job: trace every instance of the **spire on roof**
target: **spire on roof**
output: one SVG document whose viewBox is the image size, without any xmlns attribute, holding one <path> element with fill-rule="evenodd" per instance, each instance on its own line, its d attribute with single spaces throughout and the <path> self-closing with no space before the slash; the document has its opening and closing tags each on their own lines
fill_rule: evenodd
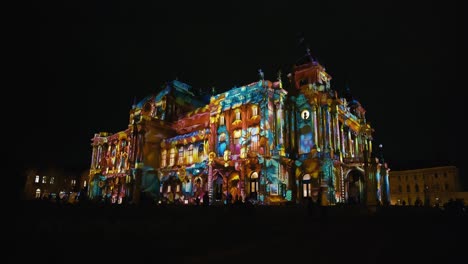
<svg viewBox="0 0 468 264">
<path fill-rule="evenodd" d="M 352 102 L 353 98 L 354 98 L 351 92 L 351 91 L 350 87 L 348 83 L 346 83 L 345 86 L 344 98 L 346 98 L 346 99 L 349 103 Z"/>
<path fill-rule="evenodd" d="M 258 71 L 260 79 L 262 82 L 264 79 L 264 74 L 262 70 L 263 69 L 259 69 Z"/>
<path fill-rule="evenodd" d="M 134 109 L 136 107 L 137 101 L 137 99 L 135 95 L 133 99 L 132 109 Z"/>
</svg>

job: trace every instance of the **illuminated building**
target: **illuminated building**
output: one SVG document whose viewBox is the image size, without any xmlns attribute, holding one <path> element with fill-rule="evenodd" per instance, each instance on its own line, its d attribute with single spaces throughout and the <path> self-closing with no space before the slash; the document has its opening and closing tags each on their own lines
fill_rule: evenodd
<svg viewBox="0 0 468 264">
<path fill-rule="evenodd" d="M 391 193 L 391 204 L 398 205 L 418 205 L 416 204 L 433 206 L 436 205 L 442 205 L 451 199 L 455 200 L 468 198 L 467 193 L 461 192 L 458 169 L 453 166 L 445 166 L 443 167 L 438 167 L 399 171 L 392 171 L 389 178 L 390 179 Z"/>
<path fill-rule="evenodd" d="M 204 98 L 195 94 L 191 86 L 176 80 L 167 83 L 159 93 L 145 98 L 131 108 L 128 128 L 115 134 L 97 133 L 92 140 L 92 155 L 89 196 L 93 199 L 100 196 L 108 197 L 111 201 L 119 203 L 125 199 L 131 200 L 137 203 L 144 198 L 173 203 L 193 204 L 207 192 L 211 203 L 228 203 L 237 199 L 269 204 L 310 200 L 324 204 L 351 203 L 375 204 L 389 200 L 387 169 L 385 162 L 372 157 L 372 128 L 366 121 L 364 107 L 349 94 L 340 98 L 330 85 L 331 77 L 320 64 L 313 59 L 308 52 L 293 68 L 292 73 L 288 74 L 289 84 L 284 90 L 280 73 L 276 81 L 265 80 L 263 72 L 259 70 L 259 79 L 255 82 Z"/>
</svg>

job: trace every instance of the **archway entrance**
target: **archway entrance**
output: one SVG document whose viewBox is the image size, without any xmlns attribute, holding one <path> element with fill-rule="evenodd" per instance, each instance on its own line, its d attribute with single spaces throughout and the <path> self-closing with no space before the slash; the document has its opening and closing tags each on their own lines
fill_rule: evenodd
<svg viewBox="0 0 468 264">
<path fill-rule="evenodd" d="M 364 175 L 362 171 L 358 169 L 353 169 L 348 172 L 347 179 L 347 203 L 350 204 L 359 204 L 364 201 L 362 201 L 363 193 Z"/>
<path fill-rule="evenodd" d="M 258 174 L 257 172 L 253 172 L 250 176 L 249 188 L 250 190 L 250 198 L 255 200 L 257 199 L 258 189 Z"/>
<path fill-rule="evenodd" d="M 228 180 L 228 192 L 230 193 L 233 200 L 234 201 L 238 198 L 240 197 L 240 191 L 238 186 L 239 180 L 240 182 L 240 177 L 238 172 L 233 172 L 229 175 Z"/>
<path fill-rule="evenodd" d="M 312 193 L 311 190 L 311 178 L 309 174 L 305 174 L 303 177 L 302 181 L 303 197 L 306 198 L 310 198 Z"/>
<path fill-rule="evenodd" d="M 193 187 L 193 193 L 194 193 L 193 197 L 200 199 L 201 199 L 203 194 L 204 188 L 203 189 L 204 183 L 203 179 L 201 176 L 197 176 L 196 178 L 195 176 Z"/>
<path fill-rule="evenodd" d="M 314 178 L 311 174 L 304 174 L 302 177 L 302 196 L 303 200 L 317 202 L 319 201 L 320 190 L 318 178 Z"/>
<path fill-rule="evenodd" d="M 221 175 L 219 174 L 217 174 L 217 176 L 215 180 L 214 179 L 213 190 L 214 199 L 217 201 L 218 201 L 222 200 L 223 190 L 223 179 Z"/>
</svg>

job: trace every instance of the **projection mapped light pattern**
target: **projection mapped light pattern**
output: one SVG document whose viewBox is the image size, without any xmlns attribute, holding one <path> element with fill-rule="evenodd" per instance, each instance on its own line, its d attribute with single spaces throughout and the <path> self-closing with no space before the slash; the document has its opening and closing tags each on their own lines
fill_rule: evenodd
<svg viewBox="0 0 468 264">
<path fill-rule="evenodd" d="M 320 64 L 307 56 L 300 59 L 289 76 L 291 87 L 282 84 L 281 73 L 274 82 L 265 79 L 265 73 L 260 69 L 258 81 L 217 94 L 196 94 L 190 85 L 176 80 L 167 82 L 159 93 L 149 96 L 134 104 L 130 112 L 128 128 L 117 133 L 98 132 L 92 139 L 92 151 L 89 179 L 89 195 L 91 199 L 107 197 L 112 201 L 132 201 L 137 203 L 143 198 L 160 203 L 197 204 L 203 201 L 212 204 L 229 204 L 237 201 L 268 204 L 309 201 L 326 205 L 341 203 L 361 203 L 374 204 L 388 201 L 388 170 L 382 170 L 383 158 L 375 159 L 372 150 L 372 127 L 366 122 L 365 110 L 355 98 L 341 98 L 331 87 L 331 77 Z"/>
</svg>

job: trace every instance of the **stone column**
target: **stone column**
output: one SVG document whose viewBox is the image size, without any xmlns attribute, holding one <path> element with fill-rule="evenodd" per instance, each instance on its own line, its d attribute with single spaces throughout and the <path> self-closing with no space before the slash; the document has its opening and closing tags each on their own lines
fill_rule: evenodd
<svg viewBox="0 0 468 264">
<path fill-rule="evenodd" d="M 312 119 L 314 131 L 314 143 L 317 148 L 319 148 L 319 139 L 318 130 L 317 113 L 317 107 L 316 105 L 312 105 Z"/>
<path fill-rule="evenodd" d="M 133 203 L 138 204 L 140 203 L 142 174 L 142 169 L 144 165 L 143 161 L 144 155 L 144 137 L 145 131 L 142 126 L 140 126 L 138 131 L 136 134 L 137 136 L 135 141 L 136 143 L 134 147 L 135 147 L 136 157 L 134 173 L 134 182 Z"/>
<path fill-rule="evenodd" d="M 339 150 L 339 152 L 341 152 L 341 139 L 339 123 L 338 113 L 335 113 L 334 116 L 335 128 L 334 126 L 335 132 L 335 147 L 334 151 Z M 335 153 L 338 155 L 342 155 L 339 153 Z"/>
<path fill-rule="evenodd" d="M 209 203 L 211 206 L 213 199 L 213 175 L 212 162 L 214 161 L 209 161 L 208 177 L 208 181 L 207 186 L 208 184 Z"/>
<path fill-rule="evenodd" d="M 340 198 L 342 203 L 345 203 L 346 201 L 345 191 L 345 187 L 344 176 L 343 168 L 340 164 L 340 170 L 339 174 L 340 180 Z"/>
<path fill-rule="evenodd" d="M 388 183 L 388 169 L 386 168 L 386 164 L 384 164 L 380 167 L 382 168 L 381 170 L 382 188 L 382 201 L 383 205 L 387 205 L 390 204 L 389 181 Z"/>
<path fill-rule="evenodd" d="M 341 151 L 342 155 L 341 155 L 342 157 L 346 156 L 347 151 L 346 148 L 346 139 L 344 131 L 344 122 L 340 127 L 341 144 Z"/>
<path fill-rule="evenodd" d="M 91 169 L 95 169 L 96 168 L 96 164 L 97 156 L 96 158 L 97 153 L 95 152 L 97 152 L 97 148 L 96 145 L 93 144 L 92 147 L 93 150 L 92 151 L 91 166 L 90 165 Z"/>
<path fill-rule="evenodd" d="M 331 121 L 330 107 L 328 106 L 326 106 L 326 124 L 327 136 L 326 138 L 328 142 L 325 145 L 332 149 L 334 144 L 333 145 L 332 136 L 332 128 Z"/>
<path fill-rule="evenodd" d="M 318 119 L 316 120 L 318 135 L 317 148 L 318 150 L 322 150 L 323 148 L 323 121 L 322 108 L 319 104 L 319 106 L 317 106 L 317 117 Z"/>
</svg>

